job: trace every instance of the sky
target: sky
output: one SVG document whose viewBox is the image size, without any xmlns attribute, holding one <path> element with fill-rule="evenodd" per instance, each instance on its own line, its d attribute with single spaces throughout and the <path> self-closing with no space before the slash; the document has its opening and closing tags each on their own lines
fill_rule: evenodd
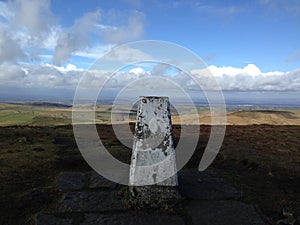
<svg viewBox="0 0 300 225">
<path fill-rule="evenodd" d="M 140 0 L 116 0 L 112 1 L 88 0 L 67 1 L 59 0 L 10 0 L 0 2 L 0 100 L 5 101 L 34 98 L 43 99 L 55 99 L 72 98 L 75 89 L 81 77 L 96 61 L 116 46 L 133 41 L 148 40 L 158 40 L 171 42 L 188 49 L 200 57 L 207 64 L 208 68 L 217 80 L 221 88 L 226 92 L 273 92 L 288 98 L 300 105 L 297 96 L 300 92 L 300 0 L 250 0 L 246 1 L 232 0 L 180 0 L 176 1 Z M 152 75 L 158 72 L 168 75 L 181 75 L 178 71 L 169 67 L 159 70 L 160 66 L 152 64 L 140 64 L 135 68 L 131 67 L 122 73 L 120 86 L 125 86 L 130 80 L 145 75 Z M 107 71 L 103 71 L 102 75 L 97 75 L 92 79 L 97 79 L 101 76 L 107 77 Z M 187 80 L 182 86 L 189 88 Z M 123 55 L 131 53 L 126 51 Z"/>
</svg>

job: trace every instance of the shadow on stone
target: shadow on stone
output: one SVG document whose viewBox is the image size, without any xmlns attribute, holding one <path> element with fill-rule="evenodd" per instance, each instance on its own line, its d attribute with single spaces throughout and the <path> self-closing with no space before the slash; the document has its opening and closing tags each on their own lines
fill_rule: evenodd
<svg viewBox="0 0 300 225">
<path fill-rule="evenodd" d="M 200 200 L 205 200 L 226 199 L 238 199 L 242 197 L 242 193 L 235 188 L 231 185 L 224 179 L 218 175 L 214 170 L 208 169 L 204 172 L 200 172 L 196 169 L 185 169 L 181 170 L 178 174 L 179 184 L 180 182 L 179 189 L 180 193 L 184 196 L 189 199 Z"/>
<path fill-rule="evenodd" d="M 116 188 L 117 184 L 111 181 L 100 175 L 94 171 L 93 170 L 90 174 L 89 184 L 89 188 Z"/>
<path fill-rule="evenodd" d="M 44 214 L 42 213 L 38 213 L 35 219 L 35 225 L 72 225 L 72 219 L 69 219 L 57 217 L 53 215 Z"/>
<path fill-rule="evenodd" d="M 193 224 L 210 225 L 218 225 L 222 224 L 231 225 L 263 225 L 265 224 L 257 213 L 252 205 L 248 205 L 239 201 L 233 200 L 219 200 L 217 201 L 211 200 L 207 201 L 192 201 L 187 204 L 187 210 L 190 217 L 192 218 Z"/>
<path fill-rule="evenodd" d="M 72 190 L 79 190 L 83 188 L 85 184 L 85 180 L 84 173 L 80 172 L 65 172 L 63 173 L 62 173 L 58 181 L 57 185 L 57 189 L 61 191 Z"/>
</svg>

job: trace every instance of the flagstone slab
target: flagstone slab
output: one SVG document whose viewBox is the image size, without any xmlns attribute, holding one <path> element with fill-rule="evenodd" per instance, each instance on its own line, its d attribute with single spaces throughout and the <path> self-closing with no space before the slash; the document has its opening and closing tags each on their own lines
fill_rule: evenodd
<svg viewBox="0 0 300 225">
<path fill-rule="evenodd" d="M 204 201 L 195 201 L 195 200 L 188 203 L 186 209 L 188 214 L 192 219 L 193 224 L 206 225 L 266 225 L 256 211 L 252 205 L 248 205 L 242 202 L 234 200 L 222 200 L 216 201 L 212 200 Z"/>
<path fill-rule="evenodd" d="M 228 199 L 238 199 L 242 197 L 242 193 L 235 188 L 231 185 L 224 179 L 218 175 L 215 171 L 209 169 L 202 172 L 200 172 L 196 169 L 184 169 L 179 172 L 179 190 L 181 194 L 189 199 L 200 200 L 205 200 Z"/>
<path fill-rule="evenodd" d="M 65 172 L 60 175 L 57 185 L 57 189 L 61 191 L 66 191 L 71 190 L 69 191 L 75 190 L 79 190 L 83 188 L 84 188 L 85 182 L 85 174 L 81 172 Z"/>
<path fill-rule="evenodd" d="M 90 174 L 89 184 L 89 188 L 114 188 L 118 185 L 116 183 L 111 181 L 100 175 L 94 171 L 93 170 Z"/>
<path fill-rule="evenodd" d="M 85 214 L 85 218 L 84 221 L 79 225 L 100 225 L 98 224 L 105 225 L 154 225 L 152 224 L 159 225 L 165 225 L 169 224 L 176 225 L 183 225 L 185 224 L 182 218 L 178 216 L 174 215 L 156 214 L 151 214 L 139 213 L 135 214 L 129 213 L 124 213 L 120 214 L 109 215 L 93 214 Z"/>
<path fill-rule="evenodd" d="M 60 212 L 102 212 L 107 211 L 120 210 L 124 209 L 124 205 L 121 198 L 116 191 L 82 191 L 80 192 L 74 192 L 66 193 L 63 197 L 58 210 Z"/>
<path fill-rule="evenodd" d="M 72 219 L 64 218 L 57 217 L 53 215 L 43 214 L 45 213 L 38 213 L 35 219 L 35 225 L 71 225 L 73 224 Z"/>
</svg>

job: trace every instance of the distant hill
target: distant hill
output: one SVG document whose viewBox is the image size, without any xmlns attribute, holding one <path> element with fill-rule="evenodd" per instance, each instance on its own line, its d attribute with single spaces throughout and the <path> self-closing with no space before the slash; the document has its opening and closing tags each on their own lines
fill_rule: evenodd
<svg viewBox="0 0 300 225">
<path fill-rule="evenodd" d="M 32 102 L 34 103 L 29 103 L 33 106 L 37 106 L 50 107 L 65 108 L 70 108 L 73 106 L 71 105 L 64 104 L 60 103 L 46 102 Z"/>
</svg>

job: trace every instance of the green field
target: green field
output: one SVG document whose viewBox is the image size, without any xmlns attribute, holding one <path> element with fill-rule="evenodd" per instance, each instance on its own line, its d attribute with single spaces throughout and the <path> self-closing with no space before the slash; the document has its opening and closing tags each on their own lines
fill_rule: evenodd
<svg viewBox="0 0 300 225">
<path fill-rule="evenodd" d="M 33 114 L 25 113 L 17 113 L 11 112 L 13 113 L 4 115 L 6 114 L 0 116 L 0 124 L 5 126 L 10 125 L 24 125 L 31 124 L 33 120 L 34 116 Z"/>
</svg>

